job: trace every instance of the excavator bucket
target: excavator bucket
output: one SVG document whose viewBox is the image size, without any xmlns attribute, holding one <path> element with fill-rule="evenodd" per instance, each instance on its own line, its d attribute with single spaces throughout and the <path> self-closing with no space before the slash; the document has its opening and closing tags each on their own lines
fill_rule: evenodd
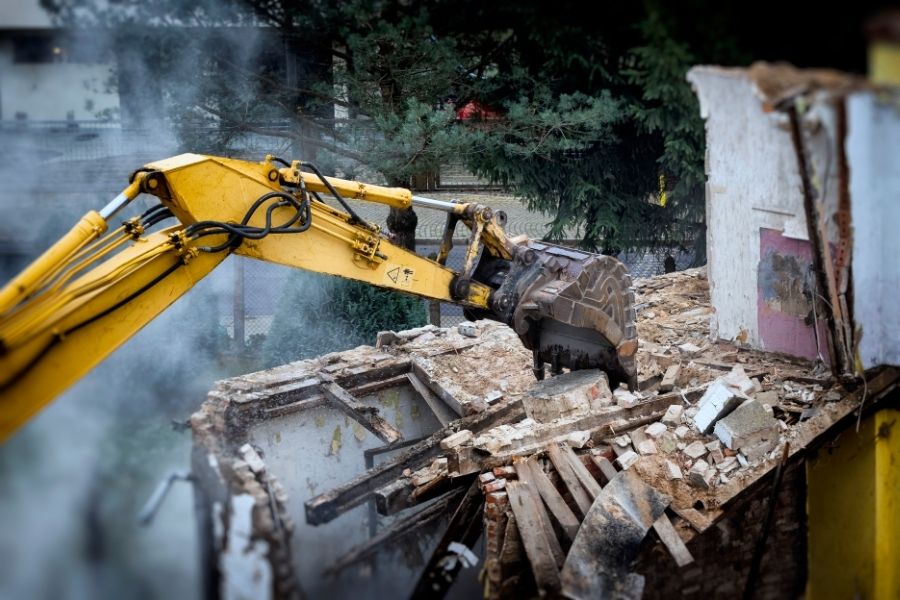
<svg viewBox="0 0 900 600">
<path fill-rule="evenodd" d="M 636 382 L 635 356 L 638 344 L 635 322 L 634 297 L 630 275 L 624 265 L 615 258 L 534 241 L 509 264 L 509 272 L 494 295 L 493 308 L 516 332 L 525 346 L 534 352 L 536 377 L 543 378 L 545 362 L 549 364 L 554 375 L 564 368 L 572 370 L 598 368 L 606 372 L 612 386 L 623 382 L 634 389 Z"/>
</svg>

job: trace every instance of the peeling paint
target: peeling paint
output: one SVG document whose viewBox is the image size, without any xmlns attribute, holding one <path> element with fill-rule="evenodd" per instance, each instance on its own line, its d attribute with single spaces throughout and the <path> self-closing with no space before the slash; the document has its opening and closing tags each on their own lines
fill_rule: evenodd
<svg viewBox="0 0 900 600">
<path fill-rule="evenodd" d="M 340 425 L 337 425 L 333 432 L 329 449 L 329 455 L 338 455 L 342 446 L 342 429 Z"/>
</svg>

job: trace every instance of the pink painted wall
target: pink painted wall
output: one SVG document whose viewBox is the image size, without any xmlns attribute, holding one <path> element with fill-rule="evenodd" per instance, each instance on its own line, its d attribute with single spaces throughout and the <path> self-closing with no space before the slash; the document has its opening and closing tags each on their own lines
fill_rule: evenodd
<svg viewBox="0 0 900 600">
<path fill-rule="evenodd" d="M 785 237 L 777 230 L 760 228 L 760 260 L 758 264 L 757 291 L 757 314 L 760 339 L 765 350 L 782 352 L 814 360 L 820 353 L 826 364 L 830 362 L 827 338 L 827 327 L 821 302 L 814 309 L 810 294 L 814 288 L 814 275 L 811 269 L 812 255 L 809 242 Z M 818 333 L 818 348 L 813 323 L 814 315 L 819 318 L 816 322 Z"/>
</svg>

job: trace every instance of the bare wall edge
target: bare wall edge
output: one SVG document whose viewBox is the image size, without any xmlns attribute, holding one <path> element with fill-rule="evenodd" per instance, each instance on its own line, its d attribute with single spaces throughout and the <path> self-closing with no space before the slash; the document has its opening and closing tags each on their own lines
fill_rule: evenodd
<svg viewBox="0 0 900 600">
<path fill-rule="evenodd" d="M 710 292 L 718 330 L 712 333 L 723 339 L 739 339 L 752 347 L 830 362 L 824 317 L 826 297 L 813 304 L 814 278 L 810 269 L 812 255 L 797 158 L 786 113 L 764 110 L 763 95 L 748 69 L 701 66 L 691 69 L 687 77 L 698 97 L 706 128 L 706 197 Z M 838 91 L 820 89 L 806 93 L 809 109 L 799 118 L 832 264 L 844 259 L 851 268 L 844 273 L 855 340 L 862 368 L 900 363 L 900 339 L 892 333 L 900 323 L 900 305 L 887 296 L 900 284 L 900 241 L 892 233 L 900 228 L 900 90 L 855 89 Z M 850 253 L 842 249 L 839 222 L 842 190 L 848 190 L 850 212 Z M 847 126 L 842 129 L 839 112 L 843 100 Z M 846 176 L 840 167 L 841 150 L 846 158 Z M 792 76 L 807 77 L 804 71 L 792 71 Z"/>
</svg>

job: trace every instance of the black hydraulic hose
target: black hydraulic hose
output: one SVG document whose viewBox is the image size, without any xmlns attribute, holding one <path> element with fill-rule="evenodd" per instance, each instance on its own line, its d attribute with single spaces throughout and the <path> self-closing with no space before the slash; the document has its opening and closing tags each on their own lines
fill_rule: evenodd
<svg viewBox="0 0 900 600">
<path fill-rule="evenodd" d="M 317 175 L 329 191 L 345 209 L 351 217 L 350 224 L 358 224 L 368 228 L 372 228 L 372 226 L 358 215 L 315 165 L 311 163 L 300 161 L 298 165 L 310 169 L 313 173 Z"/>
</svg>

